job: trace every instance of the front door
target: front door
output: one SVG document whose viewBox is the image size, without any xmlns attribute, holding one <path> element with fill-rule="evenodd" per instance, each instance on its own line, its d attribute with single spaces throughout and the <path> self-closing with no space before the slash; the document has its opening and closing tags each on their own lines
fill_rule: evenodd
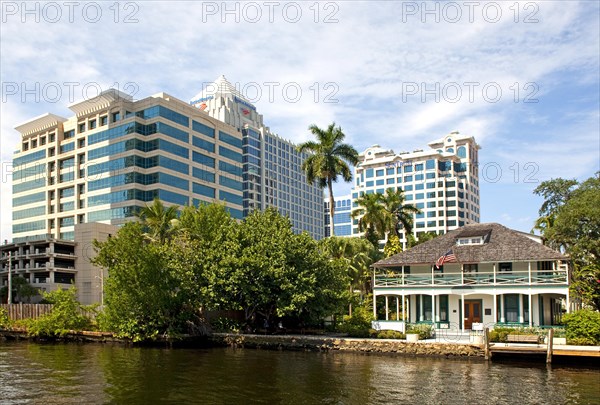
<svg viewBox="0 0 600 405">
<path fill-rule="evenodd" d="M 481 301 L 477 300 L 465 300 L 464 305 L 464 325 L 465 329 L 471 329 L 474 322 L 478 323 L 482 322 L 481 309 Z"/>
</svg>

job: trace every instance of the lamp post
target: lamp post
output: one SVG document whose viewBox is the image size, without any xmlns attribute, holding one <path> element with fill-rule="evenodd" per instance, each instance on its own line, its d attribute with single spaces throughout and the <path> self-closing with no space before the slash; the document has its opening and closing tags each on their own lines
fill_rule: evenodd
<svg viewBox="0 0 600 405">
<path fill-rule="evenodd" d="M 9 252 L 8 271 L 8 293 L 7 304 L 12 304 L 12 282 L 11 277 L 12 257 L 12 252 Z"/>
</svg>

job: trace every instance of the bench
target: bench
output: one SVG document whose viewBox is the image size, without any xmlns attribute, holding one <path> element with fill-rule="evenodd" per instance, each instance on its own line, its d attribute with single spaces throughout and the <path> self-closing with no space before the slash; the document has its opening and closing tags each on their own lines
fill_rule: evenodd
<svg viewBox="0 0 600 405">
<path fill-rule="evenodd" d="M 539 342 L 539 336 L 537 335 L 528 335 L 512 334 L 508 334 L 506 340 L 507 343 L 533 343 L 538 344 Z"/>
</svg>

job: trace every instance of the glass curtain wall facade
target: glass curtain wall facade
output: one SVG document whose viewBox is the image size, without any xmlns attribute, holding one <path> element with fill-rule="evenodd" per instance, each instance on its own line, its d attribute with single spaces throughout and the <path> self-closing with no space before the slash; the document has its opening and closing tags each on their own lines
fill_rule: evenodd
<svg viewBox="0 0 600 405">
<path fill-rule="evenodd" d="M 309 185 L 301 166 L 307 155 L 298 153 L 294 143 L 275 134 L 263 123 L 263 116 L 259 114 L 253 103 L 249 100 L 231 83 L 221 76 L 192 99 L 191 104 L 207 115 L 222 121 L 238 129 L 242 136 L 243 190 L 243 211 L 244 217 L 256 209 L 263 210 L 268 207 L 276 207 L 280 213 L 290 218 L 294 232 L 306 231 L 316 240 L 324 237 L 324 219 L 322 214 L 323 200 L 323 190 L 316 185 Z"/>
<path fill-rule="evenodd" d="M 16 127 L 22 136 L 21 148 L 15 152 L 13 163 L 13 235 L 15 242 L 51 236 L 62 239 L 74 239 L 74 224 L 90 222 L 103 222 L 118 225 L 134 216 L 139 209 L 157 197 L 168 205 L 175 204 L 181 206 L 217 200 L 224 201 L 232 216 L 241 219 L 243 215 L 242 176 L 242 137 L 235 129 L 202 114 L 188 104 L 163 93 L 135 102 L 122 93 L 112 90 L 92 99 L 70 106 L 76 115 L 68 119 L 48 114 Z"/>
</svg>

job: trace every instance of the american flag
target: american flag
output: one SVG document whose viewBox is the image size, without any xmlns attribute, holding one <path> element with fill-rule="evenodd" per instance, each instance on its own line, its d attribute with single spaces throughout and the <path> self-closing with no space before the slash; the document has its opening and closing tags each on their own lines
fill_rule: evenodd
<svg viewBox="0 0 600 405">
<path fill-rule="evenodd" d="M 436 268 L 438 269 L 442 266 L 447 262 L 456 262 L 456 257 L 451 248 L 450 250 L 440 257 L 437 260 L 435 264 Z"/>
<path fill-rule="evenodd" d="M 203 111 L 207 108 L 207 104 L 203 102 L 200 106 L 199 109 Z"/>
</svg>

